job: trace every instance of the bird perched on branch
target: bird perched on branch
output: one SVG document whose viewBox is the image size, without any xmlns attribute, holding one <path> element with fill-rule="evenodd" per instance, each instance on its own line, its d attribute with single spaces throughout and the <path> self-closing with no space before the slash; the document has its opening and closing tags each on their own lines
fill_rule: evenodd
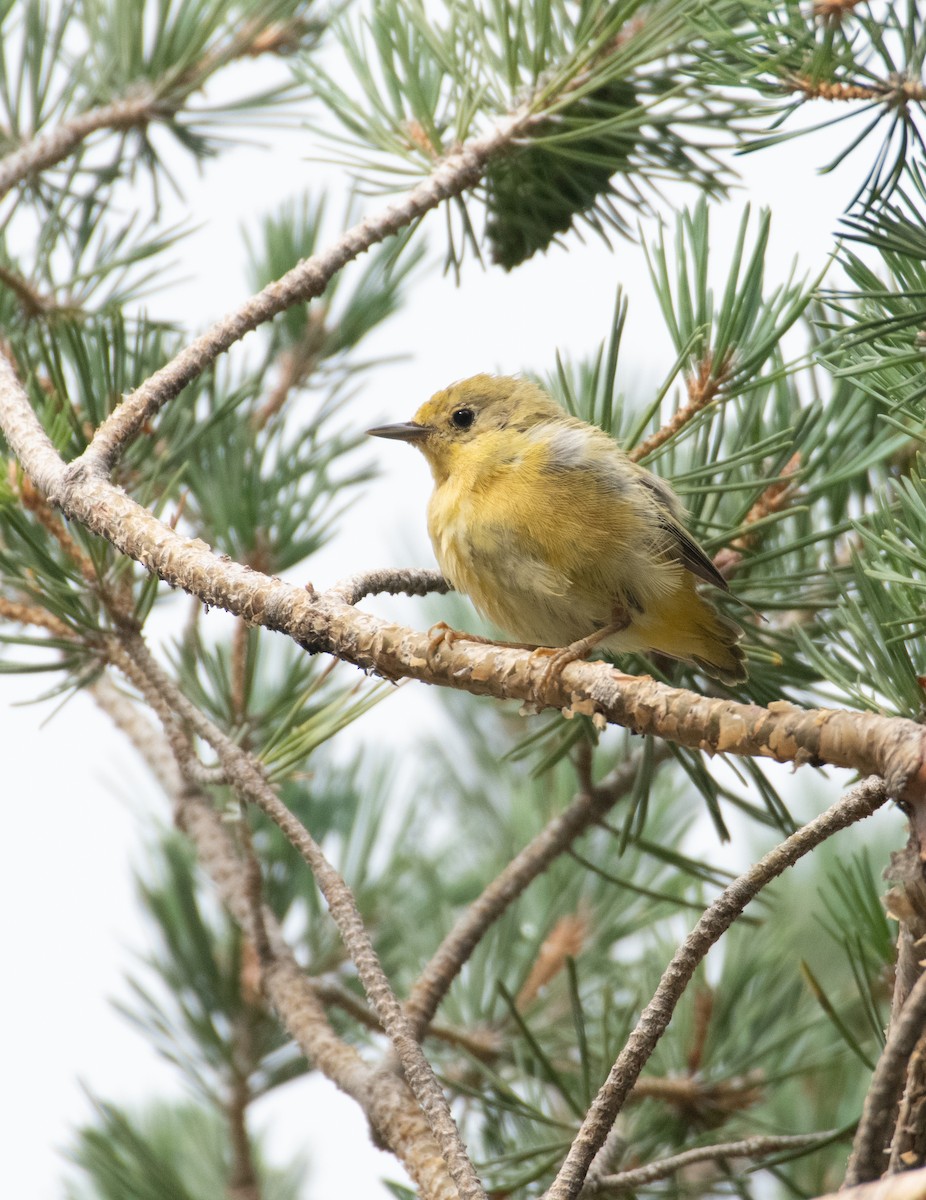
<svg viewBox="0 0 926 1200">
<path fill-rule="evenodd" d="M 684 510 L 669 485 L 632 461 L 603 430 L 566 414 L 539 386 L 524 380 L 480 374 L 437 393 L 407 422 L 368 430 L 374 436 L 402 440 L 419 447 L 429 464 L 436 484 L 428 508 L 428 529 L 441 570 L 453 587 L 469 596 L 480 612 L 527 647 L 558 648 L 553 662 L 560 667 L 599 646 L 612 653 L 648 651 L 690 662 L 716 678 L 733 684 L 746 678 L 740 626 L 718 612 L 696 586 L 699 580 L 726 591 L 728 584 L 683 525 Z"/>
</svg>

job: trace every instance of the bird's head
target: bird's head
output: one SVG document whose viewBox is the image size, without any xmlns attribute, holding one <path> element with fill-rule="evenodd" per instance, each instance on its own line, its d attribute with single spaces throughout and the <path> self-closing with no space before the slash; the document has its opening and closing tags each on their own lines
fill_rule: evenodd
<svg viewBox="0 0 926 1200">
<path fill-rule="evenodd" d="M 373 436 L 406 441 L 417 446 L 426 457 L 438 482 L 452 473 L 461 462 L 478 458 L 488 463 L 507 454 L 519 434 L 523 435 L 535 426 L 563 416 L 562 410 L 537 385 L 525 380 L 481 374 L 458 382 L 439 392 L 419 408 L 410 422 L 379 427 L 366 431 Z"/>
</svg>

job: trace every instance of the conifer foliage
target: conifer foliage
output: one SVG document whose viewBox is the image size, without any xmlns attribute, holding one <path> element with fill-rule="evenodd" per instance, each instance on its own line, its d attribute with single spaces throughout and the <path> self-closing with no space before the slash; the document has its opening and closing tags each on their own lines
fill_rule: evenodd
<svg viewBox="0 0 926 1200">
<path fill-rule="evenodd" d="M 0 671 L 23 675 L 24 696 L 90 695 L 107 721 L 140 752 L 165 798 L 137 889 L 152 939 L 129 973 L 123 1016 L 180 1072 L 190 1096 L 132 1112 L 98 1095 L 68 1151 L 70 1196 L 289 1198 L 308 1194 L 306 1161 L 270 1164 L 254 1129 L 262 1099 L 308 1071 L 321 1073 L 354 1100 L 408 1182 L 388 1181 L 396 1197 L 815 1196 L 880 1180 L 886 1200 L 926 1191 L 924 898 L 926 493 L 921 454 L 926 346 L 926 23 L 919 4 L 729 0 L 356 0 L 338 7 L 288 0 L 0 0 Z M 722 688 L 686 666 L 641 658 L 574 664 L 552 678 L 526 649 L 444 638 L 406 627 L 372 616 L 368 596 L 441 593 L 440 617 L 466 629 L 473 618 L 433 570 L 364 564 L 327 592 L 302 584 L 369 478 L 350 398 L 382 369 L 365 348 L 373 329 L 402 322 L 431 244 L 442 236 L 449 289 L 481 269 L 500 275 L 591 232 L 606 248 L 641 239 L 673 356 L 645 397 L 623 392 L 621 339 L 632 295 L 620 294 L 595 355 L 524 364 L 570 411 L 599 424 L 682 493 L 698 537 L 746 606 L 748 683 Z M 339 226 L 324 196 L 284 197 L 238 248 L 255 292 L 203 330 L 149 317 L 150 293 L 176 286 L 175 257 L 194 257 L 200 213 L 179 229 L 162 220 L 163 195 L 271 122 L 297 123 L 316 158 L 336 161 L 356 193 L 353 218 Z M 841 226 L 808 277 L 767 271 L 771 212 L 744 215 L 730 253 L 714 248 L 740 154 L 807 136 L 814 122 L 856 171 Z M 400 770 L 355 722 L 403 680 L 422 681 L 454 732 L 452 746 L 417 738 Z M 274 85 L 251 82 L 268 61 Z"/>
</svg>

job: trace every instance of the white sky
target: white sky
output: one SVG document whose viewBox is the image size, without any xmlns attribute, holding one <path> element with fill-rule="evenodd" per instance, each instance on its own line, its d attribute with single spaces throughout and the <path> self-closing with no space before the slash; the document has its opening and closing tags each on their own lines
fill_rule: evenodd
<svg viewBox="0 0 926 1200">
<path fill-rule="evenodd" d="M 3 1004 L 5 1092 L 16 1111 L 15 1133 L 4 1148 L 4 1178 L 9 1194 L 46 1200 L 60 1194 L 61 1160 L 56 1153 L 68 1140 L 71 1127 L 90 1113 L 78 1079 L 104 1098 L 127 1104 L 178 1092 L 177 1076 L 109 1006 L 144 939 L 131 885 L 131 865 L 141 863 L 149 813 L 168 819 L 162 799 L 133 755 L 86 698 L 77 697 L 44 726 L 49 706 L 10 707 L 40 693 L 47 677 L 0 678 L 7 804 L 0 873 L 7 979 Z M 638 246 L 618 241 L 610 254 L 596 238 L 581 246 L 570 236 L 568 253 L 557 249 L 510 274 L 468 263 L 462 289 L 436 270 L 418 279 L 403 310 L 363 345 L 364 354 L 402 354 L 408 357 L 365 378 L 363 394 L 345 416 L 360 430 L 379 420 L 405 420 L 430 393 L 454 379 L 481 371 L 549 370 L 557 347 L 579 359 L 606 337 L 618 282 L 628 291 L 631 304 L 623 367 L 632 380 L 661 378 L 671 358 Z M 284 199 L 313 189 L 331 173 L 311 161 L 312 136 L 281 135 L 270 150 L 245 148 L 207 164 L 202 180 L 183 172 L 188 211 L 207 223 L 185 246 L 187 282 L 151 306 L 200 329 L 245 296 L 241 225 L 255 231 L 257 220 Z M 826 154 L 818 137 L 740 159 L 745 192 L 713 213 L 716 249 L 730 245 L 744 198 L 774 207 L 771 273 L 784 278 L 795 254 L 807 270 L 817 270 L 832 247 L 832 232 L 857 176 L 855 165 L 823 178 L 815 170 Z M 256 1125 L 269 1131 L 272 1150 L 284 1158 L 306 1138 L 313 1172 L 305 1195 L 320 1200 L 388 1195 L 375 1181 L 381 1175 L 401 1177 L 393 1159 L 371 1149 L 359 1111 L 324 1080 L 315 1078 L 287 1088 L 256 1111 Z M 312 564 L 312 580 L 321 587 L 367 566 L 434 564 L 423 526 L 430 480 L 422 459 L 407 447 L 381 442 L 370 445 L 384 472 L 343 519 L 342 532 Z M 408 686 L 341 736 L 368 743 L 420 720 L 428 705 L 427 690 Z M 442 248 L 442 216 L 434 213 L 425 223 L 434 249 Z M 401 607 L 407 621 L 416 621 L 415 601 Z"/>
</svg>

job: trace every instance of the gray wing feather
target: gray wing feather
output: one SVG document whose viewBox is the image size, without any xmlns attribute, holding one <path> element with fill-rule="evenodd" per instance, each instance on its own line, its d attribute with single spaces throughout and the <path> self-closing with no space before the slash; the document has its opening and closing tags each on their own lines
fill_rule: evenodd
<svg viewBox="0 0 926 1200">
<path fill-rule="evenodd" d="M 725 591 L 729 591 L 729 585 L 703 550 L 678 522 L 683 509 L 676 496 L 663 481 L 652 475 L 643 475 L 639 479 L 656 501 L 662 511 L 659 518 L 660 524 L 671 536 L 671 551 L 680 563 L 695 576 Z"/>
</svg>

